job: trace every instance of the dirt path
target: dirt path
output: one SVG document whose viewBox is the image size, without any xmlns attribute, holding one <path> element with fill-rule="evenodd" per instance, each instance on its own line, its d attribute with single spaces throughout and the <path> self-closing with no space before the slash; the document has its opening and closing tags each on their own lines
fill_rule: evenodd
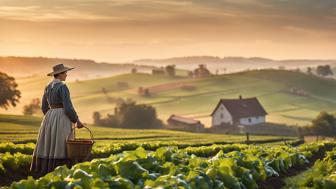
<svg viewBox="0 0 336 189">
<path fill-rule="evenodd" d="M 42 176 L 36 173 L 31 173 L 29 172 L 29 168 L 27 168 L 20 171 L 21 172 L 17 171 L 13 171 L 8 169 L 6 170 L 7 172 L 5 176 L 0 176 L 0 187 L 4 186 L 8 186 L 11 185 L 12 182 L 17 181 L 24 179 L 27 179 L 28 176 L 32 176 L 35 179 L 40 178 L 38 177 Z"/>
</svg>

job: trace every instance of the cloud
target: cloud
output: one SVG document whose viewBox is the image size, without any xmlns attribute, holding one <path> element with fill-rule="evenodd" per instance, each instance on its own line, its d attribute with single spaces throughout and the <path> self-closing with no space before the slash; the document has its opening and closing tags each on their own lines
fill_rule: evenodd
<svg viewBox="0 0 336 189">
<path fill-rule="evenodd" d="M 201 0 L 171 0 L 167 1 L 157 0 L 100 0 L 96 1 L 84 0 L 60 0 L 56 1 L 34 0 L 30 1 L 12 0 L 0 1 L 0 19 L 17 20 L 41 22 L 68 21 L 74 24 L 86 22 L 99 22 L 118 27 L 131 26 L 147 26 L 161 28 L 161 27 L 194 26 L 221 27 L 226 26 L 229 30 L 233 27 L 239 28 L 239 27 L 264 30 L 264 32 L 266 27 L 270 30 L 280 30 L 288 32 L 288 27 L 293 27 L 302 28 L 304 31 L 311 30 L 330 32 L 336 28 L 336 1 L 332 0 L 297 0 L 293 1 L 287 0 L 213 0 L 209 1 Z"/>
<path fill-rule="evenodd" d="M 59 0 L 55 1 L 37 0 L 1 0 L 0 5 L 0 15 L 1 31 L 0 40 L 14 41 L 20 48 L 20 44 L 15 42 L 16 39 L 24 41 L 31 41 L 32 45 L 38 46 L 42 49 L 48 49 L 48 44 L 59 49 L 63 46 L 73 49 L 80 49 L 81 53 L 85 50 L 93 51 L 99 47 L 108 49 L 115 48 L 122 54 L 122 50 L 135 49 L 133 53 L 140 56 L 144 48 L 148 48 L 147 53 L 160 51 L 160 47 L 164 49 L 179 49 L 178 52 L 210 52 L 221 52 L 223 48 L 228 52 L 238 52 L 249 44 L 249 49 L 255 45 L 261 49 L 255 52 L 261 52 L 265 49 L 270 52 L 271 47 L 278 46 L 274 51 L 281 51 L 281 47 L 296 46 L 303 47 L 308 45 L 312 46 L 317 44 L 324 45 L 329 48 L 336 44 L 336 0 L 330 0 L 185 0 Z M 198 47 L 200 51 L 192 51 L 188 48 Z M 16 47 L 12 45 L 13 52 Z M 238 49 L 227 49 L 230 47 Z"/>
<path fill-rule="evenodd" d="M 50 1 L 40 0 L 28 1 L 14 0 L 8 1 L 0 1 L 1 18 L 37 21 L 44 21 L 48 20 L 52 21 L 59 20 L 98 21 L 96 20 L 105 21 L 125 22 L 129 21 L 150 22 L 156 23 L 161 21 L 165 22 L 169 21 L 178 23 L 180 19 L 184 20 L 189 19 L 192 24 L 194 19 L 204 23 L 213 21 L 213 20 L 226 22 L 234 18 L 241 22 L 246 21 L 253 21 L 261 24 L 298 25 L 301 20 L 301 27 L 327 26 L 335 23 L 336 11 L 336 1 L 332 0 L 297 0 L 293 1 L 285 0 L 213 0 L 209 1 L 201 0 L 171 0 L 167 1 L 157 0 L 100 0 L 96 1 L 84 0 L 66 0 Z"/>
<path fill-rule="evenodd" d="M 14 6 L 0 6 L 0 11 L 4 11 L 8 12 L 15 11 L 26 11 L 35 10 L 39 7 L 37 6 L 26 6 L 22 7 Z"/>
</svg>

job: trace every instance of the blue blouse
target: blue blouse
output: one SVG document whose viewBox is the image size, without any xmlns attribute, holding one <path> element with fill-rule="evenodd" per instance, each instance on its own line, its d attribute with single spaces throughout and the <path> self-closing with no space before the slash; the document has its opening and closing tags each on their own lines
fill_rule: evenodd
<svg viewBox="0 0 336 189">
<path fill-rule="evenodd" d="M 45 89 L 44 94 L 42 98 L 42 111 L 45 115 L 50 108 L 49 104 L 50 105 L 57 105 L 62 104 L 65 113 L 71 121 L 71 122 L 76 123 L 78 119 L 78 117 L 76 111 L 75 111 L 70 98 L 70 93 L 68 87 L 62 82 L 54 82 L 56 83 L 51 82 Z"/>
</svg>

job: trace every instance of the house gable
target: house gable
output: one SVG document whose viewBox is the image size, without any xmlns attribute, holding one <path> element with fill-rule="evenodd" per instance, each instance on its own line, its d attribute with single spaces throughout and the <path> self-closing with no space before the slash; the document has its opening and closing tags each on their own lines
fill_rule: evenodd
<svg viewBox="0 0 336 189">
<path fill-rule="evenodd" d="M 225 124 L 233 124 L 233 120 L 231 115 L 229 111 L 227 109 L 223 104 L 219 104 L 218 108 L 216 109 L 215 110 L 212 115 L 212 125 L 220 125 L 224 123 Z"/>
</svg>

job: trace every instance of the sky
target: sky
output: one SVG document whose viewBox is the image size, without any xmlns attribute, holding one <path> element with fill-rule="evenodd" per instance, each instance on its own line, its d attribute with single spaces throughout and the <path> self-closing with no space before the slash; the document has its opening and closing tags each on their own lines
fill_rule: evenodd
<svg viewBox="0 0 336 189">
<path fill-rule="evenodd" d="M 228 56 L 263 57 L 277 59 L 336 59 L 336 0 L 330 0 L 184 0 L 23 0 L 0 0 L 0 56 L 37 56 L 71 58 L 83 58 L 111 62 L 125 62 L 145 58 L 165 58 L 183 56 L 197 56 L 206 55 L 223 57 Z"/>
</svg>

